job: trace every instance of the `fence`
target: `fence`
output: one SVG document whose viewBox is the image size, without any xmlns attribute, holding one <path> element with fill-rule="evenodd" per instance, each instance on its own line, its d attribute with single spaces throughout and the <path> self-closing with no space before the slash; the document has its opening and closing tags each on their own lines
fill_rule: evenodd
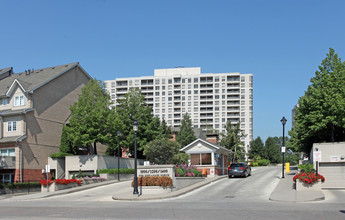
<svg viewBox="0 0 345 220">
<path fill-rule="evenodd" d="M 7 194 L 25 194 L 36 193 L 41 191 L 41 185 L 39 182 L 35 182 L 29 181 L 28 182 L 18 183 L 0 183 L 0 195 Z"/>
</svg>

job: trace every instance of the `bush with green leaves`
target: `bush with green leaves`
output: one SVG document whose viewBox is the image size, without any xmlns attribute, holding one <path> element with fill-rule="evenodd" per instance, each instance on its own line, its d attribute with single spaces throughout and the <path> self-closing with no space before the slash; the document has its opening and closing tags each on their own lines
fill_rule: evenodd
<svg viewBox="0 0 345 220">
<path fill-rule="evenodd" d="M 49 156 L 52 158 L 63 158 L 67 156 L 73 156 L 73 154 L 67 153 L 57 152 L 59 153 L 54 153 Z"/>
<path fill-rule="evenodd" d="M 202 174 L 199 170 L 198 171 L 196 166 L 192 165 L 189 166 L 185 164 L 181 164 L 177 166 L 176 165 L 175 172 L 175 176 L 178 177 L 201 177 L 202 175 Z"/>
<path fill-rule="evenodd" d="M 100 175 L 101 173 L 106 174 L 116 174 L 118 173 L 118 169 L 100 169 L 99 171 Z M 120 174 L 134 174 L 134 169 L 126 169 L 120 168 L 119 170 Z"/>
<path fill-rule="evenodd" d="M 270 160 L 266 159 L 261 159 L 259 160 L 258 161 L 258 166 L 268 166 L 270 164 Z"/>
<path fill-rule="evenodd" d="M 302 174 L 303 172 L 306 173 L 311 173 L 315 172 L 315 169 L 313 168 L 313 164 L 306 163 L 306 164 L 299 165 L 298 168 Z"/>
</svg>

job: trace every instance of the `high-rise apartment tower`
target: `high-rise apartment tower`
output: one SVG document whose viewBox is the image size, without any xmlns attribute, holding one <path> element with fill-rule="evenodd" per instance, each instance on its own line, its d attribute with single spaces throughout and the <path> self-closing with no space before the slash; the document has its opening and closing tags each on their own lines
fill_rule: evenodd
<svg viewBox="0 0 345 220">
<path fill-rule="evenodd" d="M 105 80 L 105 87 L 114 102 L 119 98 L 123 98 L 130 88 L 135 87 L 140 89 L 145 96 L 145 102 L 153 108 L 153 114 L 161 119 L 165 119 L 166 122 L 173 127 L 179 127 L 184 114 L 189 113 L 195 128 L 200 128 L 205 131 L 214 129 L 220 132 L 225 132 L 225 127 L 228 120 L 233 124 L 240 122 L 240 128 L 247 135 L 242 139 L 246 152 L 248 152 L 250 142 L 253 138 L 253 74 L 227 73 L 201 73 L 201 67 L 189 68 L 179 67 L 168 69 L 154 69 L 154 76 L 148 76 L 124 78 L 118 78 L 114 80 Z"/>
</svg>

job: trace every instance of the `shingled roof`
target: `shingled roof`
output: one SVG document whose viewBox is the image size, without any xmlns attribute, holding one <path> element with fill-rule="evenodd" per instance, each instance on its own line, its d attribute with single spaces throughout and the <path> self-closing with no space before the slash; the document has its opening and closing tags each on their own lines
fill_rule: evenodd
<svg viewBox="0 0 345 220">
<path fill-rule="evenodd" d="M 38 88 L 49 82 L 64 73 L 76 66 L 78 66 L 81 68 L 78 62 L 67 64 L 40 69 L 30 70 L 20 73 L 12 74 L 2 79 L 0 77 L 0 96 L 6 96 L 7 92 L 15 80 L 17 80 L 26 92 L 32 92 Z M 1 69 L 0 76 L 7 71 L 7 72 L 13 69 L 11 67 L 9 68 Z M 89 78 L 91 78 L 86 71 L 82 69 Z"/>
</svg>

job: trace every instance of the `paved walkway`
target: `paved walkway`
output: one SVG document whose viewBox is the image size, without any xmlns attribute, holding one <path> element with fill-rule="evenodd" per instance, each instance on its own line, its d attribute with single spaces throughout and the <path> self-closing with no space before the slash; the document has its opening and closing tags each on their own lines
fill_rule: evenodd
<svg viewBox="0 0 345 220">
<path fill-rule="evenodd" d="M 287 173 L 285 174 L 285 178 L 281 178 L 277 186 L 273 192 L 271 194 L 269 199 L 273 201 L 286 202 L 308 202 L 313 201 L 324 200 L 325 198 L 324 194 L 320 191 L 297 191 L 295 188 L 295 183 L 293 182 L 293 178 L 297 171 L 298 170 L 290 170 L 293 172 Z"/>
<path fill-rule="evenodd" d="M 274 190 L 271 194 L 269 199 L 272 201 L 285 202 L 305 202 L 316 201 L 326 199 L 322 191 L 295 191 L 295 185 L 293 181 L 293 177 L 298 170 L 292 170 L 292 172 L 288 174 L 285 174 L 285 178 L 281 178 L 278 184 Z M 211 183 L 228 177 L 225 174 L 224 176 L 218 176 L 205 178 L 205 180 L 200 182 L 178 190 L 173 192 L 157 194 L 151 194 L 133 195 L 133 187 L 127 187 L 120 191 L 111 197 L 115 200 L 130 200 L 128 201 L 137 200 L 153 200 L 177 197 Z M 79 191 L 95 187 L 110 184 L 115 184 L 119 181 L 115 180 L 110 180 L 102 182 L 91 184 L 63 190 L 53 192 L 43 193 L 36 193 L 24 195 L 19 195 L 15 196 L 11 195 L 5 196 L 4 195 L 0 196 L 0 200 L 2 199 L 19 200 L 27 200 L 43 198 L 52 197 L 50 196 L 65 194 Z M 121 182 L 126 181 L 132 181 L 123 179 L 122 178 Z"/>
</svg>

